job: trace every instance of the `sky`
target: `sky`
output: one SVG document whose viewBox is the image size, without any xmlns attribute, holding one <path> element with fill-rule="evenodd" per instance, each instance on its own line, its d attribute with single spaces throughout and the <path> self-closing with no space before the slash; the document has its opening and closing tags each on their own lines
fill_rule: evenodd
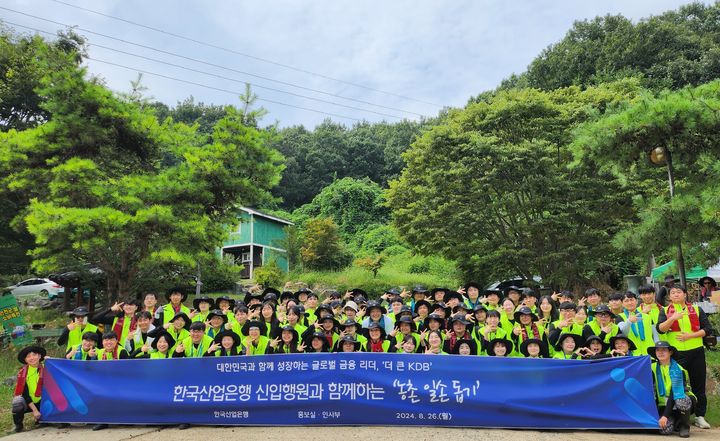
<svg viewBox="0 0 720 441">
<path fill-rule="evenodd" d="M 575 21 L 618 13 L 635 21 L 673 9 L 690 1 L 656 0 L 515 0 L 386 0 L 382 1 L 316 0 L 295 1 L 185 0 L 1 0 L 0 20 L 22 32 L 35 32 L 18 25 L 53 33 L 70 24 L 89 40 L 88 73 L 102 78 L 113 91 L 126 92 L 141 70 L 148 96 L 172 106 L 192 95 L 197 103 L 240 105 L 238 97 L 248 81 L 259 98 L 257 105 L 269 110 L 264 123 L 277 123 L 282 127 L 302 124 L 310 129 L 327 118 L 349 125 L 361 120 L 393 122 L 435 115 L 443 106 L 462 107 L 470 97 L 494 88 L 511 73 L 521 73 L 544 48 L 562 39 Z"/>
</svg>

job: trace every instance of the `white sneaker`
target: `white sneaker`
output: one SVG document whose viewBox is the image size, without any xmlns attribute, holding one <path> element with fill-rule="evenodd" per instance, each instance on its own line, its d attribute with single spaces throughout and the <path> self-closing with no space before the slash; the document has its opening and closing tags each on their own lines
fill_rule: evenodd
<svg viewBox="0 0 720 441">
<path fill-rule="evenodd" d="M 696 418 L 694 424 L 695 426 L 700 428 L 703 429 L 710 429 L 711 427 L 709 423 L 708 424 L 704 418 L 705 417 L 700 416 Z"/>
</svg>

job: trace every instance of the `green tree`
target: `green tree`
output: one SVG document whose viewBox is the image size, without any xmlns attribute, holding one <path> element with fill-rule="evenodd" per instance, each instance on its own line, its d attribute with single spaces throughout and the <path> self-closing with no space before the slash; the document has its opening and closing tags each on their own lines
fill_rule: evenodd
<svg viewBox="0 0 720 441">
<path fill-rule="evenodd" d="M 571 132 L 577 124 L 633 98 L 638 94 L 637 81 L 625 81 L 582 91 L 576 87 L 549 92 L 533 90 L 514 90 L 501 92 L 485 101 L 468 105 L 466 109 L 451 113 L 446 123 L 429 130 L 404 154 L 407 165 L 399 180 L 392 182 L 388 194 L 388 204 L 393 210 L 393 219 L 401 237 L 426 255 L 438 253 L 456 261 L 465 274 L 487 281 L 516 276 L 531 277 L 539 274 L 548 285 L 567 286 L 585 281 L 586 274 L 606 264 L 605 256 L 612 250 L 609 239 L 629 215 L 629 195 L 611 175 L 601 172 L 589 161 L 576 168 L 568 168 L 572 156 L 567 146 L 572 139 Z"/>
<path fill-rule="evenodd" d="M 580 161 L 590 158 L 624 181 L 631 183 L 635 191 L 634 203 L 638 217 L 616 234 L 615 242 L 619 247 L 636 253 L 661 255 L 673 250 L 679 242 L 691 246 L 696 263 L 715 264 L 720 253 L 720 236 L 716 233 L 720 222 L 720 131 L 720 80 L 697 87 L 673 92 L 665 91 L 657 95 L 647 94 L 635 104 L 582 127 L 573 144 L 573 152 Z M 654 168 L 649 159 L 649 153 L 656 148 L 665 149 L 665 156 L 671 158 L 677 194 L 670 199 L 666 167 Z"/>
<path fill-rule="evenodd" d="M 623 16 L 607 16 L 577 22 L 562 40 L 543 51 L 530 65 L 527 72 L 519 76 L 514 76 L 505 81 L 502 87 L 534 87 L 548 90 L 575 85 L 585 86 L 632 76 L 641 77 L 643 87 L 659 90 L 665 88 L 680 88 L 686 85 L 697 85 L 716 79 L 720 71 L 720 3 L 710 4 L 695 3 L 681 6 L 678 10 L 641 20 L 635 24 Z"/>
<path fill-rule="evenodd" d="M 191 269 L 214 253 L 214 248 L 225 236 L 224 226 L 235 221 L 238 206 L 258 204 L 270 197 L 269 190 L 279 179 L 281 155 L 269 148 L 269 134 L 243 124 L 246 115 L 230 107 L 226 108 L 227 115 L 217 123 L 207 143 L 202 143 L 192 128 L 167 120 L 161 124 L 149 110 L 142 109 L 135 103 L 119 99 L 95 80 L 86 80 L 84 68 L 50 73 L 43 83 L 44 108 L 51 117 L 42 126 L 21 131 L 12 130 L 0 136 L 0 188 L 23 195 L 25 202 L 14 223 L 19 226 L 25 225 L 35 238 L 33 267 L 42 273 L 87 263 L 94 263 L 106 273 L 108 293 L 113 297 L 129 293 L 149 262 L 165 262 Z M 168 154 L 177 159 L 174 165 L 165 167 L 163 160 Z"/>
<path fill-rule="evenodd" d="M 292 217 L 302 225 L 304 219 L 319 217 L 329 217 L 338 225 L 340 232 L 346 241 L 354 240 L 356 234 L 372 224 L 386 222 L 389 218 L 389 211 L 384 205 L 384 198 L 381 187 L 367 178 L 360 180 L 347 177 L 336 181 L 326 187 L 309 203 L 294 211 Z"/>
<path fill-rule="evenodd" d="M 335 270 L 340 269 L 346 266 L 350 263 L 351 256 L 346 252 L 343 242 L 338 232 L 338 227 L 330 218 L 316 218 L 307 222 L 304 233 L 304 244 L 300 251 L 302 261 L 305 268 L 312 270 Z"/>
</svg>

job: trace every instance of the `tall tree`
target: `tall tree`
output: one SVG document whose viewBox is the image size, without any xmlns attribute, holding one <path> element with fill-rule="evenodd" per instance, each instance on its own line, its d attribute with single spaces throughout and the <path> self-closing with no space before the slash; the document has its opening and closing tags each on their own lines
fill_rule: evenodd
<svg viewBox="0 0 720 441">
<path fill-rule="evenodd" d="M 612 250 L 609 240 L 621 221 L 630 215 L 628 194 L 610 174 L 600 172 L 589 161 L 576 168 L 568 168 L 573 157 L 567 147 L 571 139 L 571 131 L 577 124 L 633 98 L 638 92 L 637 82 L 627 81 L 581 91 L 575 87 L 549 92 L 533 90 L 516 90 L 501 92 L 487 101 L 468 105 L 466 109 L 450 113 L 447 122 L 428 131 L 404 154 L 407 165 L 399 180 L 392 182 L 388 193 L 388 204 L 393 210 L 393 218 L 401 236 L 416 248 L 428 253 L 440 253 L 456 261 L 466 274 L 488 281 L 516 276 L 531 277 L 539 274 L 548 285 L 565 286 L 584 281 L 588 274 L 606 266 L 606 257 Z"/>
<path fill-rule="evenodd" d="M 694 88 L 687 88 L 673 92 L 665 91 L 657 95 L 648 94 L 635 104 L 584 126 L 578 133 L 573 145 L 573 151 L 578 159 L 592 158 L 621 179 L 632 183 L 636 193 L 634 201 L 638 216 L 635 221 L 626 225 L 615 238 L 615 243 L 622 248 L 647 255 L 669 253 L 678 243 L 687 244 L 696 263 L 715 264 L 720 253 L 720 237 L 717 233 L 720 222 L 720 146 L 720 80 Z M 648 158 L 654 149 L 660 154 L 671 161 L 676 190 L 675 196 L 670 198 L 667 167 L 655 168 Z"/>
<path fill-rule="evenodd" d="M 119 99 L 95 80 L 87 80 L 84 68 L 50 73 L 40 93 L 47 98 L 41 107 L 51 116 L 41 127 L 3 133 L 0 138 L 0 188 L 22 192 L 26 205 L 16 217 L 16 223 L 24 223 L 35 238 L 33 266 L 39 271 L 49 272 L 86 263 L 95 264 L 105 272 L 108 292 L 113 297 L 129 293 L 142 270 L 153 262 L 166 261 L 194 268 L 198 261 L 211 254 L 224 237 L 224 226 L 234 222 L 238 206 L 256 204 L 270 197 L 269 189 L 279 181 L 281 155 L 269 148 L 269 134 L 244 124 L 247 115 L 230 107 L 226 108 L 226 116 L 218 121 L 206 144 L 189 126 L 169 121 L 160 124 L 150 110 L 140 108 L 136 103 Z M 168 167 L 163 160 L 169 155 L 177 159 Z"/>
</svg>

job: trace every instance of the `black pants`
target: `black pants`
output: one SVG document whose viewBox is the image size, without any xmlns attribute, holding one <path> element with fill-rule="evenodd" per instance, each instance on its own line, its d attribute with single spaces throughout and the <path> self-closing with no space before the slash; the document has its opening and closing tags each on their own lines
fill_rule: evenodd
<svg viewBox="0 0 720 441">
<path fill-rule="evenodd" d="M 32 413 L 32 411 L 29 406 L 26 406 L 26 407 L 25 411 L 17 413 L 12 413 L 13 421 L 15 425 L 17 425 L 22 426 L 23 424 L 24 417 L 26 413 Z M 38 410 L 40 409 L 41 402 L 39 402 L 35 403 L 35 405 Z"/>
<path fill-rule="evenodd" d="M 674 422 L 675 430 L 678 431 L 683 428 L 690 428 L 690 416 L 697 407 L 697 401 L 691 397 L 691 400 L 693 404 L 691 409 L 687 412 L 683 412 L 673 409 L 675 403 L 671 397 L 666 403 L 667 407 L 663 406 L 659 407 L 658 412 L 660 416 L 667 416 L 672 418 Z"/>
<path fill-rule="evenodd" d="M 676 359 L 679 364 L 688 371 L 691 388 L 697 399 L 697 403 L 695 411 L 695 416 L 705 416 L 707 408 L 706 385 L 706 360 L 704 347 L 700 347 L 689 351 L 678 351 L 676 354 Z"/>
</svg>

